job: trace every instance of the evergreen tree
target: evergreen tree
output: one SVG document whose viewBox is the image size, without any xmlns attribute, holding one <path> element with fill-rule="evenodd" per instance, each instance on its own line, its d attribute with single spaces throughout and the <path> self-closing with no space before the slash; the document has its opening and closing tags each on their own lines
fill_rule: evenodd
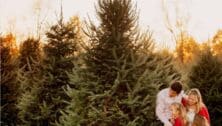
<svg viewBox="0 0 222 126">
<path fill-rule="evenodd" d="M 89 27 L 89 30 L 86 34 L 88 35 L 90 42 L 89 40 L 90 45 L 87 51 L 88 54 L 86 60 L 87 65 L 91 71 L 99 77 L 102 83 L 111 83 L 117 75 L 114 67 L 119 68 L 123 64 L 122 60 L 117 61 L 118 58 L 126 59 L 130 52 L 134 50 L 134 46 L 133 44 L 137 42 L 137 38 L 134 36 L 138 36 L 137 29 L 137 15 L 135 9 L 133 8 L 130 0 L 122 0 L 124 1 L 116 0 L 109 0 L 107 1 L 103 0 L 99 0 L 98 4 L 97 13 L 101 22 L 97 28 L 91 21 Z"/>
<path fill-rule="evenodd" d="M 30 37 L 31 38 L 28 38 L 21 44 L 20 49 L 20 54 L 19 59 L 20 63 L 19 64 L 20 68 L 24 67 L 25 70 L 28 71 L 30 70 L 30 68 L 33 69 L 35 64 L 37 64 L 34 62 L 40 61 L 42 56 L 40 41 L 40 40 Z M 27 64 L 31 65 L 31 66 L 27 66 L 29 65 Z"/>
<path fill-rule="evenodd" d="M 41 70 L 42 56 L 42 52 L 40 42 L 40 40 L 32 38 L 27 38 L 20 46 L 20 51 L 19 49 L 20 54 L 18 58 L 19 62 L 18 79 L 17 77 L 20 87 L 20 92 L 23 92 L 27 90 L 30 90 L 34 84 L 38 81 L 38 78 L 42 75 Z"/>
<path fill-rule="evenodd" d="M 151 60 L 147 60 L 148 57 L 141 56 L 134 59 L 130 62 L 126 62 L 123 64 L 121 69 L 117 70 L 117 77 L 113 82 L 111 87 L 104 90 L 104 85 L 97 81 L 91 81 L 98 77 L 92 73 L 88 72 L 83 68 L 80 72 L 74 69 L 75 73 L 70 75 L 71 82 L 76 85 L 78 85 L 77 89 L 68 88 L 66 92 L 72 100 L 69 103 L 69 105 L 63 113 L 63 115 L 60 119 L 60 123 L 58 125 L 62 126 L 83 125 L 89 125 L 93 126 L 100 125 L 109 126 L 113 125 L 118 126 L 123 126 L 127 125 L 134 126 L 140 125 L 141 126 L 146 125 L 157 126 L 161 124 L 156 121 L 155 112 L 155 106 L 156 96 L 159 90 L 166 87 L 174 81 L 179 80 L 179 73 L 178 75 L 173 68 L 172 61 L 170 57 L 164 57 L 155 56 L 155 58 Z M 132 66 L 130 68 L 126 68 L 127 64 Z"/>
<path fill-rule="evenodd" d="M 17 52 L 15 46 L 15 39 L 13 35 L 11 34 L 4 36 L 0 36 L 0 52 L 1 56 L 0 60 L 1 68 L 0 67 L 1 74 L 1 105 L 1 120 L 0 124 L 3 125 L 8 126 L 12 126 L 16 125 L 17 119 L 17 115 L 16 103 L 17 97 L 19 92 L 17 91 L 18 87 L 17 81 L 16 80 L 17 62 L 16 58 L 17 56 L 15 52 Z"/>
<path fill-rule="evenodd" d="M 202 52 L 200 56 L 200 59 L 196 65 L 192 67 L 192 69 L 190 73 L 189 74 L 189 83 L 188 83 L 190 88 L 197 88 L 200 90 L 204 102 L 208 108 L 210 114 L 211 120 L 211 124 L 214 125 L 218 125 L 222 124 L 222 119 L 220 118 L 222 115 L 221 113 L 222 109 L 221 105 L 222 103 L 222 64 L 219 60 L 218 57 L 214 56 L 211 51 L 209 45 L 207 49 L 206 47 Z"/>
<path fill-rule="evenodd" d="M 21 86 L 20 87 L 21 89 L 19 90 L 22 92 L 18 100 L 17 108 L 19 109 L 18 115 L 19 119 L 18 125 L 30 126 L 34 125 L 35 126 L 42 126 L 47 125 L 46 118 L 46 116 L 49 114 L 46 112 L 49 112 L 47 107 L 44 101 L 43 105 L 42 105 L 40 96 L 42 95 L 41 92 L 44 88 L 43 89 L 43 84 L 47 82 L 50 79 L 47 79 L 44 75 L 41 75 L 42 72 L 38 73 L 40 74 L 35 74 L 35 77 L 29 78 L 31 76 L 27 76 L 26 74 L 23 75 L 21 80 L 20 81 L 21 84 L 24 85 L 29 85 L 31 86 L 28 88 L 21 88 Z M 33 85 L 30 85 L 31 83 Z"/>
<path fill-rule="evenodd" d="M 73 126 L 71 125 L 84 126 L 86 125 L 95 126 L 99 125 L 104 126 L 109 126 L 113 125 L 118 126 L 140 126 L 151 125 L 155 126 L 160 125 L 156 120 L 155 113 L 155 106 L 156 96 L 159 90 L 167 86 L 172 82 L 179 79 L 179 75 L 174 68 L 172 62 L 172 57 L 154 53 L 152 36 L 146 34 L 140 35 L 136 29 L 136 20 L 135 11 L 130 0 L 100 0 L 97 12 L 101 20 L 101 25 L 97 28 L 93 25 L 91 25 L 90 38 L 92 44 L 87 53 L 86 66 L 79 67 L 79 69 L 74 69 L 75 72 L 69 76 L 70 80 L 70 84 L 75 84 L 76 88 L 74 89 L 68 87 L 66 91 L 71 100 L 63 113 L 58 124 L 62 126 Z"/>
<path fill-rule="evenodd" d="M 46 82 L 47 79 L 44 76 L 43 70 L 42 67 L 42 52 L 40 42 L 38 39 L 31 38 L 27 38 L 21 45 L 20 48 L 19 63 L 19 67 L 20 67 L 17 74 L 18 75 L 17 80 L 18 78 L 19 88 L 20 95 L 18 99 L 17 107 L 19 110 L 18 114 L 19 120 L 18 124 L 21 125 L 44 125 L 37 122 L 36 119 L 40 120 L 42 117 L 41 113 L 43 113 L 41 108 L 39 111 L 38 106 L 37 106 L 39 102 L 38 97 L 40 95 L 39 92 L 42 88 L 42 84 Z"/>
<path fill-rule="evenodd" d="M 80 31 L 79 21 L 77 17 L 64 24 L 63 20 L 61 15 L 61 20 L 59 20 L 57 24 L 52 26 L 46 34 L 48 39 L 48 43 L 44 47 L 44 57 L 43 62 L 41 66 L 42 67 L 41 72 L 42 76 L 40 76 L 39 81 L 34 81 L 35 84 L 40 83 L 39 86 L 33 86 L 33 89 L 24 93 L 20 100 L 20 104 L 18 105 L 21 111 L 20 116 L 22 120 L 22 125 L 37 125 L 42 126 L 53 125 L 58 119 L 61 114 L 60 112 L 66 105 L 65 100 L 69 101 L 68 97 L 63 90 L 64 86 L 69 85 L 69 79 L 67 73 L 71 72 L 74 67 L 73 62 L 75 59 L 75 53 L 77 50 L 77 45 L 80 41 L 79 33 Z M 32 79 L 35 80 L 35 78 Z"/>
</svg>

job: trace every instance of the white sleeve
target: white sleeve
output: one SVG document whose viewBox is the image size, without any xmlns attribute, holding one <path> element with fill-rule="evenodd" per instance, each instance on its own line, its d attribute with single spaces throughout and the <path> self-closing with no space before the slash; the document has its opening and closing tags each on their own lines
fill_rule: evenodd
<svg viewBox="0 0 222 126">
<path fill-rule="evenodd" d="M 187 99 L 188 97 L 188 96 L 183 90 L 182 94 L 182 98 L 183 98 Z"/>
<path fill-rule="evenodd" d="M 156 108 L 156 114 L 158 118 L 159 118 L 162 123 L 164 123 L 164 125 L 168 126 L 172 126 L 172 124 L 164 114 L 164 98 L 159 94 L 157 95 Z"/>
</svg>

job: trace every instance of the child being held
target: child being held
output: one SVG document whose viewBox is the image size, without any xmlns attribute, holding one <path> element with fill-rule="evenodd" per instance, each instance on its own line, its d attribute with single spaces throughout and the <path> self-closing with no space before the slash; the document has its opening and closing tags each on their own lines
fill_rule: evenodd
<svg viewBox="0 0 222 126">
<path fill-rule="evenodd" d="M 172 120 L 171 121 L 173 125 L 174 126 L 186 126 L 187 121 L 186 120 L 186 111 L 183 105 L 179 103 L 172 103 L 170 107 L 171 107 L 172 116 Z"/>
<path fill-rule="evenodd" d="M 198 114 L 195 114 L 194 119 L 192 125 L 193 126 L 209 126 L 207 119 L 202 116 Z"/>
</svg>

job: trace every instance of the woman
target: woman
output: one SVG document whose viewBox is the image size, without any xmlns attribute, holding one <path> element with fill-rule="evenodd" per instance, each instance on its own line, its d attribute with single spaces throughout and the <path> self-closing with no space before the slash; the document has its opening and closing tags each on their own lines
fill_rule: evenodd
<svg viewBox="0 0 222 126">
<path fill-rule="evenodd" d="M 187 99 L 183 98 L 182 100 L 182 104 L 187 108 L 187 115 L 188 121 L 191 125 L 193 121 L 196 114 L 197 114 L 203 117 L 207 120 L 209 125 L 210 125 L 210 119 L 207 107 L 205 105 L 202 100 L 202 98 L 199 90 L 195 88 L 191 89 L 188 93 L 188 97 Z"/>
</svg>

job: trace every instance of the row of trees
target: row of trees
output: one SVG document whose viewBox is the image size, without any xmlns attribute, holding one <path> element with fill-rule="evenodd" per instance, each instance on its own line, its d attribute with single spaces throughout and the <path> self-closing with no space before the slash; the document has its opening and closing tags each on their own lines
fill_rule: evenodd
<svg viewBox="0 0 222 126">
<path fill-rule="evenodd" d="M 166 50 L 162 51 L 155 51 L 155 42 L 150 31 L 142 33 L 138 27 L 138 15 L 135 7 L 130 0 L 99 0 L 97 7 L 97 13 L 100 23 L 97 27 L 93 22 L 87 23 L 83 33 L 81 24 L 77 17 L 71 19 L 67 22 L 64 21 L 61 14 L 60 20 L 46 32 L 47 41 L 44 43 L 39 40 L 31 37 L 22 42 L 18 50 L 15 46 L 15 38 L 11 34 L 0 37 L 1 49 L 1 125 L 10 125 L 45 126 L 49 125 L 66 126 L 83 126 L 87 125 L 94 126 L 109 126 L 113 125 L 118 126 L 130 126 L 145 125 L 156 126 L 160 125 L 155 116 L 155 101 L 157 92 L 166 87 L 174 81 L 181 80 L 187 89 L 195 87 L 199 88 L 203 95 L 204 101 L 209 109 L 212 121 L 212 125 L 218 125 L 222 123 L 221 117 L 222 81 L 222 56 L 221 49 L 222 45 L 221 32 L 219 31 L 212 41 L 202 45 L 197 44 L 194 39 L 187 37 L 179 40 L 176 51 L 173 54 Z"/>
</svg>

